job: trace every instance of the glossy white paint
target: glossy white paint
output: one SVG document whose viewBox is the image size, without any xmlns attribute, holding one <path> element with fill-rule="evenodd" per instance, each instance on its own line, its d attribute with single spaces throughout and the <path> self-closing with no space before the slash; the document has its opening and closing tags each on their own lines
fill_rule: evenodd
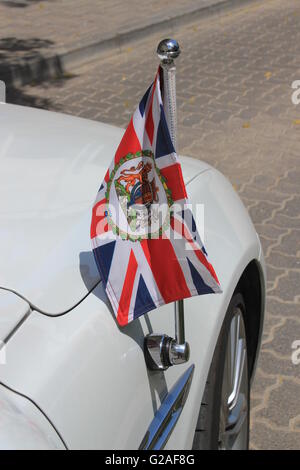
<svg viewBox="0 0 300 470">
<path fill-rule="evenodd" d="M 56 113 L 4 104 L 0 104 L 0 214 L 1 220 L 0 243 L 0 286 L 13 290 L 27 299 L 30 304 L 39 310 L 52 314 L 62 313 L 75 306 L 99 282 L 99 277 L 92 254 L 89 234 L 92 204 L 124 131 L 108 125 Z M 207 165 L 189 158 L 184 158 L 184 177 L 187 182 L 197 174 L 207 169 Z"/>
<path fill-rule="evenodd" d="M 27 398 L 22 397 L 0 385 L 0 449 L 11 450 L 54 450 L 65 449 L 65 446 L 48 420 Z"/>
<path fill-rule="evenodd" d="M 173 304 L 155 310 L 122 329 L 117 326 L 108 305 L 101 283 L 72 311 L 60 317 L 46 316 L 38 312 L 32 312 L 19 330 L 13 336 L 7 344 L 7 365 L 0 368 L 0 381 L 34 400 L 48 416 L 63 437 L 69 448 L 137 448 L 163 397 L 179 376 L 191 363 L 195 363 L 195 373 L 189 397 L 179 421 L 167 445 L 168 448 L 177 449 L 190 448 L 198 412 L 212 355 L 227 306 L 240 276 L 247 264 L 253 259 L 260 260 L 261 249 L 257 236 L 247 213 L 232 187 L 220 173 L 201 166 L 201 162 L 192 162 L 198 168 L 206 169 L 188 185 L 188 192 L 192 203 L 203 203 L 205 208 L 205 244 L 222 286 L 224 293 L 217 295 L 208 295 L 185 300 L 186 337 L 191 347 L 191 357 L 188 364 L 172 367 L 164 373 L 148 371 L 145 365 L 142 346 L 144 335 L 150 332 L 174 334 Z M 67 274 L 63 279 L 69 305 L 84 294 L 76 291 L 78 283 L 73 286 L 68 285 L 75 278 Z M 57 259 L 57 283 L 62 282 L 59 271 L 65 261 Z M 51 292 L 55 295 L 55 285 L 48 276 L 47 280 L 51 287 Z M 59 311 L 64 303 L 53 304 Z M 67 254 L 69 258 L 76 255 L 74 251 Z M 53 260 L 53 280 L 55 276 L 55 264 Z M 39 294 L 38 300 L 49 298 Z M 34 282 L 30 292 L 34 296 Z M 74 244 L 73 251 L 80 246 Z"/>
<path fill-rule="evenodd" d="M 2 345 L 11 333 L 24 318 L 29 314 L 30 310 L 29 304 L 19 297 L 12 293 L 4 290 L 0 290 L 0 363 L 1 361 L 1 347 Z"/>
</svg>

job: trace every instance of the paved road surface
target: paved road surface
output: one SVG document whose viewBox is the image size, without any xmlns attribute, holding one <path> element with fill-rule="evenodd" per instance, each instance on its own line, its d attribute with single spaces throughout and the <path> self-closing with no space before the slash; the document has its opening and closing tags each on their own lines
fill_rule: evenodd
<svg viewBox="0 0 300 470">
<path fill-rule="evenodd" d="M 45 67 L 44 59 L 50 56 L 61 56 L 66 53 L 79 50 L 88 46 L 98 44 L 110 38 L 142 28 L 155 25 L 159 22 L 185 15 L 189 12 L 219 4 L 224 0 L 133 0 L 127 1 L 119 0 L 0 0 L 0 73 L 8 68 L 24 62 L 28 65 L 32 59 L 40 60 L 40 67 Z"/>
<path fill-rule="evenodd" d="M 291 104 L 292 82 L 300 78 L 300 3 L 296 0 L 266 0 L 251 4 L 222 15 L 209 18 L 179 29 L 176 35 L 182 47 L 182 56 L 178 59 L 179 149 L 181 153 L 205 160 L 216 167 L 228 176 L 249 210 L 262 241 L 268 268 L 268 291 L 267 312 L 262 349 L 252 393 L 251 446 L 255 449 L 300 449 L 300 366 L 291 362 L 292 343 L 300 338 L 300 190 L 300 105 Z M 9 101 L 61 111 L 126 127 L 133 110 L 146 87 L 152 81 L 158 61 L 154 52 L 158 38 L 154 37 L 127 48 L 122 54 L 98 60 L 91 65 L 83 67 L 59 80 L 50 81 L 41 85 L 12 90 L 8 97 Z"/>
</svg>

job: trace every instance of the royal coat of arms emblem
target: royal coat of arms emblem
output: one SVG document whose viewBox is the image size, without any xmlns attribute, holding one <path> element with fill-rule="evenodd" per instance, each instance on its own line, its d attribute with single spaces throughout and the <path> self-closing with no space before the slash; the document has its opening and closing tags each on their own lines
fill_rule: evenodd
<svg viewBox="0 0 300 470">
<path fill-rule="evenodd" d="M 156 238 L 162 234 L 169 225 L 170 217 L 170 208 L 173 203 L 170 190 L 168 189 L 166 180 L 161 174 L 155 163 L 154 154 L 150 151 L 142 151 L 135 154 L 129 154 L 122 158 L 111 174 L 110 180 L 107 187 L 107 196 L 108 208 L 107 212 L 108 222 L 114 231 L 119 234 L 122 238 L 134 241 L 140 240 L 143 238 Z M 110 209 L 111 203 L 117 199 L 122 212 L 118 214 L 112 214 Z"/>
</svg>

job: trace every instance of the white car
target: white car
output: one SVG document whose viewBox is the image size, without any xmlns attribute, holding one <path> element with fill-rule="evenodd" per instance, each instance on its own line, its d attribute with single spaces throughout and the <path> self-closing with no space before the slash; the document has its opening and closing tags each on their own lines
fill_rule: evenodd
<svg viewBox="0 0 300 470">
<path fill-rule="evenodd" d="M 150 333 L 174 335 L 174 303 L 154 310 L 123 328 L 117 327 L 95 264 L 90 242 L 91 209 L 98 189 L 124 131 L 112 126 L 62 114 L 12 105 L 2 102 L 0 106 L 0 341 L 0 449 L 182 449 L 247 448 L 249 437 L 249 389 L 259 350 L 264 314 L 265 284 L 265 267 L 260 241 L 247 212 L 233 188 L 223 175 L 204 162 L 186 157 L 180 157 L 187 191 L 191 202 L 204 204 L 205 245 L 222 287 L 223 294 L 193 297 L 184 301 L 186 339 L 190 346 L 190 358 L 186 363 L 155 371 L 149 369 L 145 360 L 144 339 Z"/>
</svg>

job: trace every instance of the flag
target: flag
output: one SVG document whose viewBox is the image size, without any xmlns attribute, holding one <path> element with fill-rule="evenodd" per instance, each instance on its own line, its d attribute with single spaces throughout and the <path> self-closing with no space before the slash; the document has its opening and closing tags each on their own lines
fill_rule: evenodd
<svg viewBox="0 0 300 470">
<path fill-rule="evenodd" d="M 94 256 L 110 302 L 118 323 L 123 326 L 147 312 L 167 303 L 197 295 L 221 292 L 217 275 L 208 260 L 207 254 L 199 235 L 188 201 L 180 164 L 170 137 L 162 100 L 160 80 L 161 69 L 159 68 L 154 81 L 145 94 L 133 115 L 98 192 L 92 211 L 91 238 Z"/>
</svg>

